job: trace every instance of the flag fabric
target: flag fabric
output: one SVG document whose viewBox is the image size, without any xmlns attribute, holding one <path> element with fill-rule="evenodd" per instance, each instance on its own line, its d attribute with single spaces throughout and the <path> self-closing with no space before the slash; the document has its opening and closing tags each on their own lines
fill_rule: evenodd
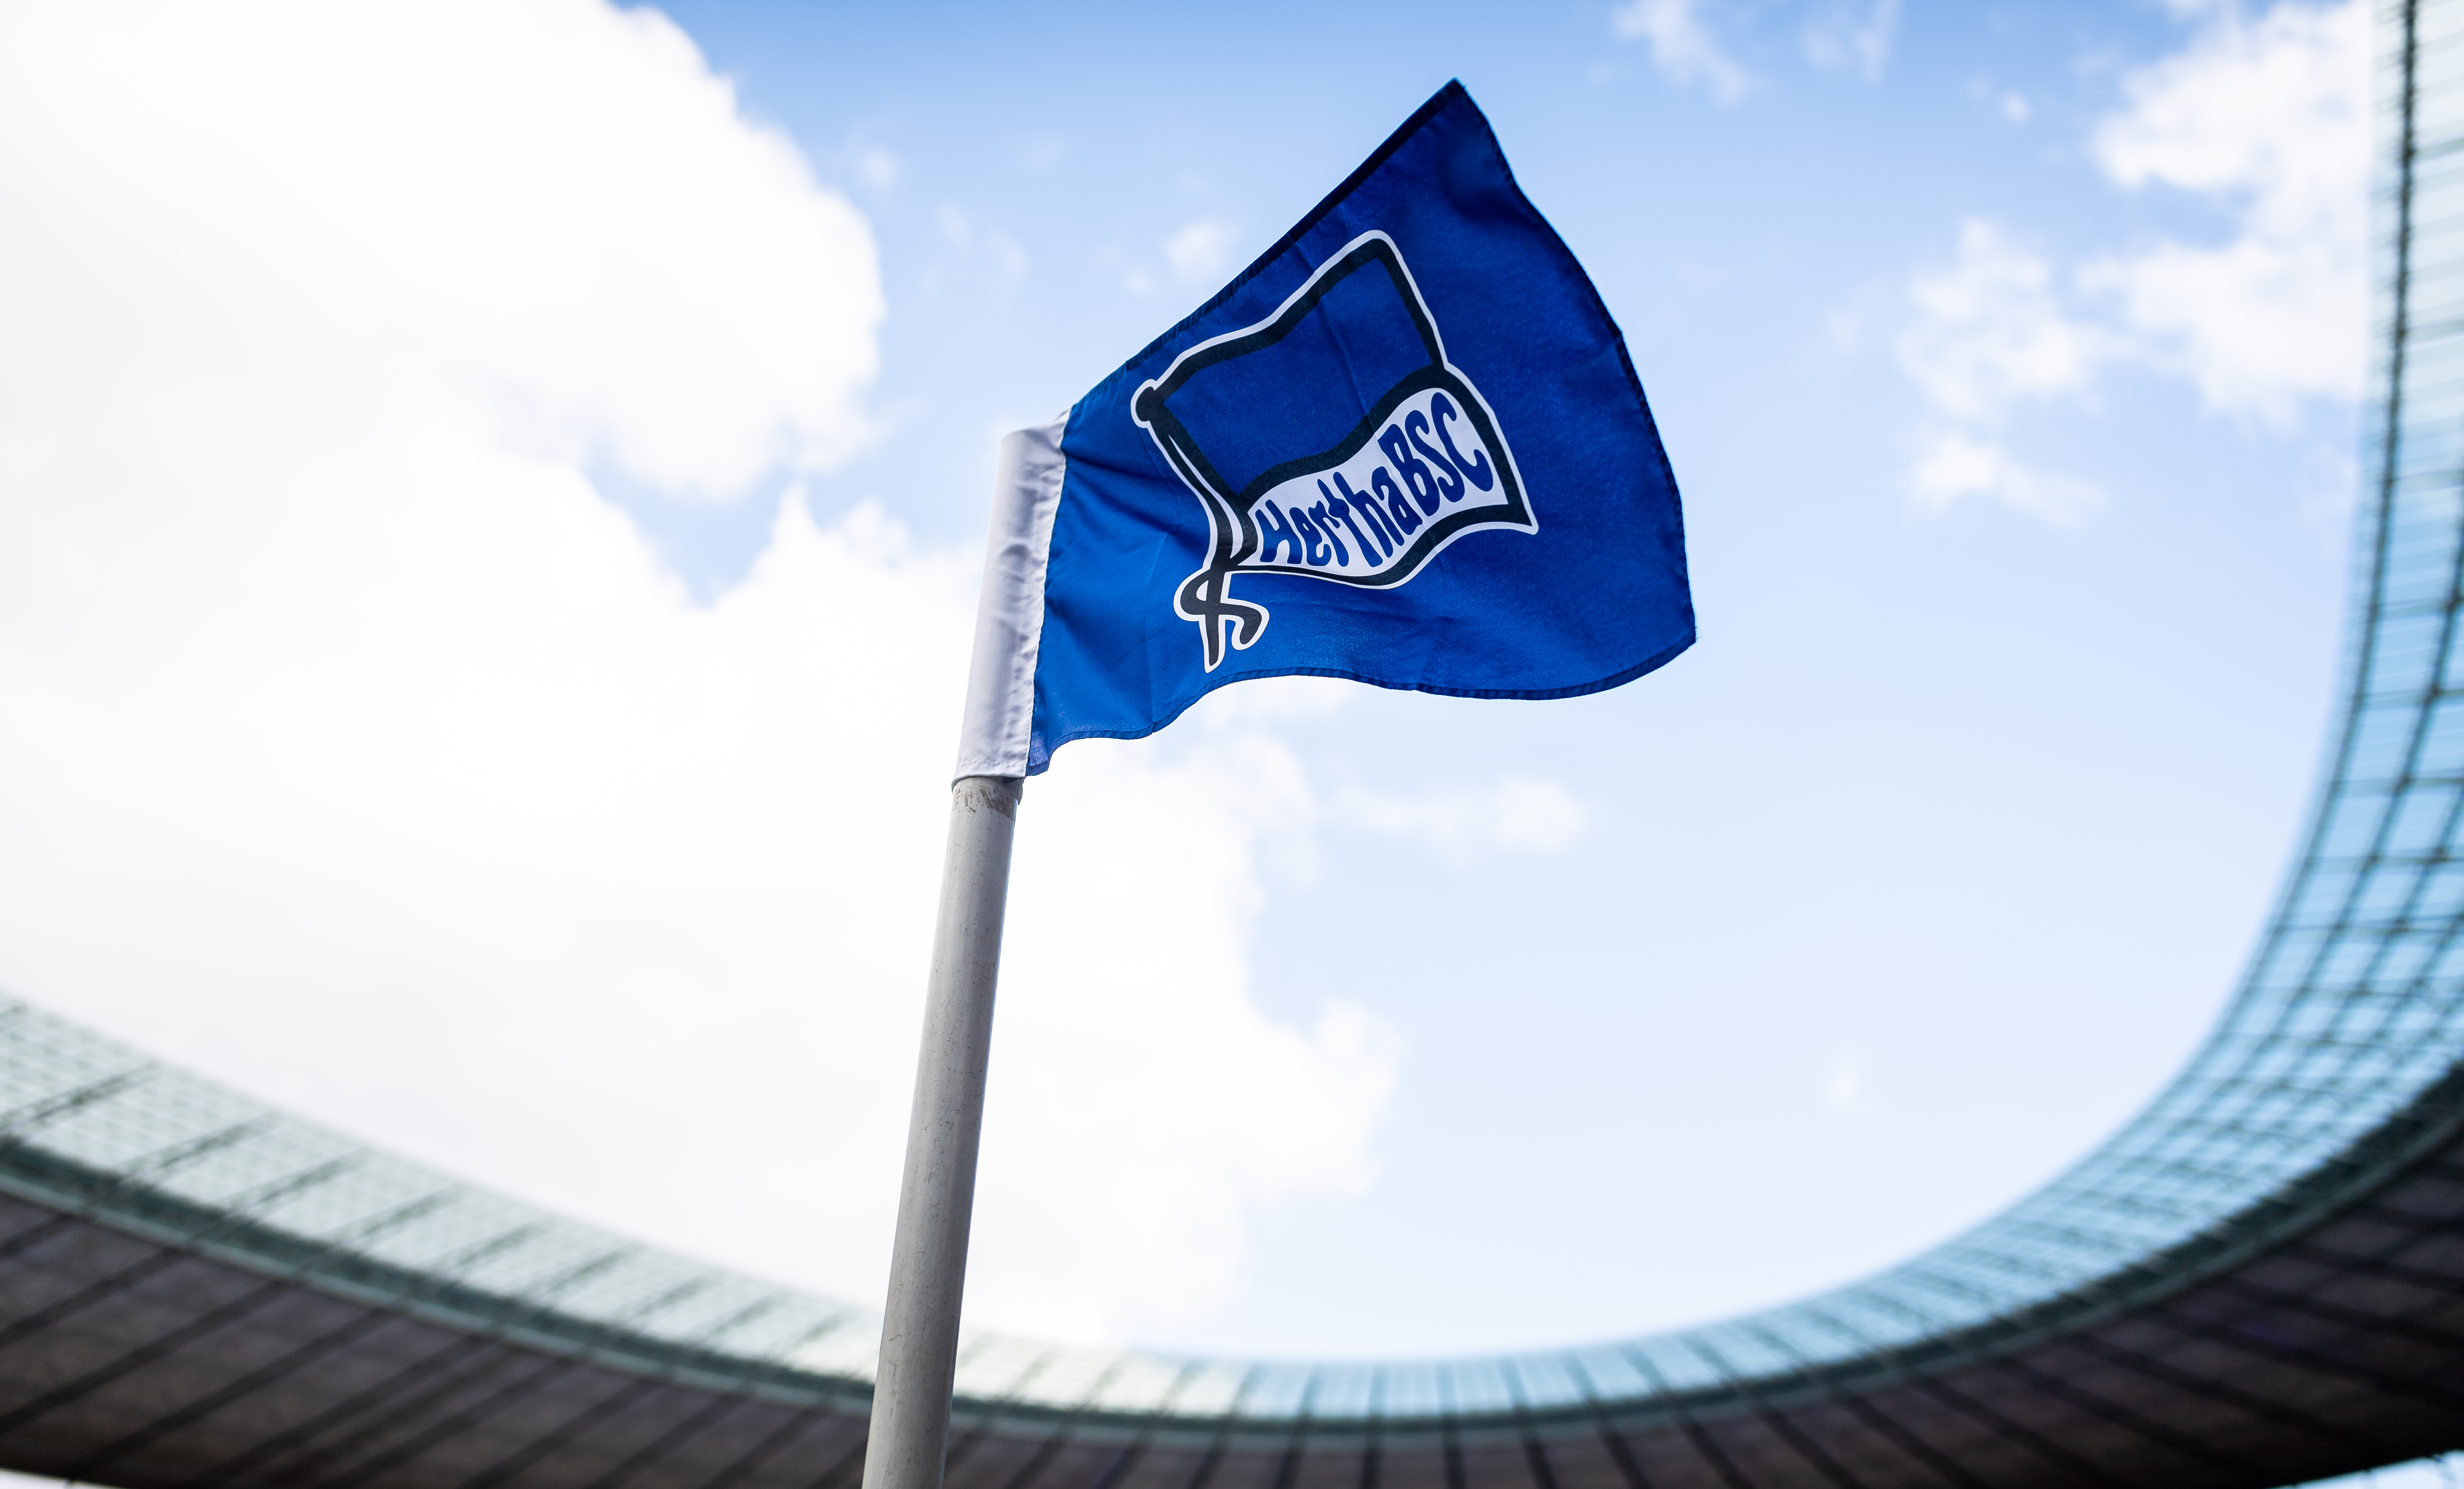
<svg viewBox="0 0 2464 1489">
<path fill-rule="evenodd" d="M 1037 775 L 1066 741 L 1153 734 L 1215 687 L 1256 677 L 1309 673 L 1443 694 L 1494 698 L 1564 698 L 1617 686 L 1664 665 L 1695 640 L 1677 486 L 1621 335 L 1575 257 L 1518 188 L 1486 120 L 1459 83 L 1449 83 L 1284 238 L 1204 305 L 1051 422 L 1003 441 L 957 775 Z"/>
</svg>

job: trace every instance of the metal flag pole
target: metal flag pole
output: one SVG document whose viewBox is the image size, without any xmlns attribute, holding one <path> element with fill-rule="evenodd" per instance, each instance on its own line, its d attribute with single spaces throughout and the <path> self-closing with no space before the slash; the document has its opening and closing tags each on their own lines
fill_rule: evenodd
<svg viewBox="0 0 2464 1489">
<path fill-rule="evenodd" d="M 952 809 L 862 1489 L 941 1489 L 1004 910 L 1016 816 L 1028 768 L 1036 646 L 1042 622 L 1044 561 L 1063 468 L 1059 421 L 1006 436 L 1001 446 L 952 800 Z"/>
<path fill-rule="evenodd" d="M 956 781 L 924 1019 L 862 1489 L 941 1489 L 1008 875 L 1023 778 L 975 776 Z"/>
</svg>

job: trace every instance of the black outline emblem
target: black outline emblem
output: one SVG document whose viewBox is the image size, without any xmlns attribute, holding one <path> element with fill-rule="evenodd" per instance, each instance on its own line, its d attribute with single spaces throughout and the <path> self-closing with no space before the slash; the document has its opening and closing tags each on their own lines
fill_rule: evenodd
<svg viewBox="0 0 2464 1489">
<path fill-rule="evenodd" d="M 1211 532 L 1210 560 L 1178 587 L 1174 611 L 1202 628 L 1205 669 L 1211 672 L 1223 661 L 1227 632 L 1233 648 L 1247 648 L 1262 636 L 1270 615 L 1262 604 L 1231 598 L 1228 585 L 1236 573 L 1303 576 L 1367 588 L 1402 585 L 1459 536 L 1492 527 L 1535 534 L 1537 529 L 1512 459 L 1488 406 L 1462 372 L 1447 362 L 1439 332 L 1394 241 L 1379 230 L 1362 234 L 1318 270 L 1268 318 L 1209 339 L 1182 353 L 1161 376 L 1141 385 L 1131 402 L 1133 420 L 1146 429 L 1206 511 Z M 1275 464 L 1234 492 L 1166 403 L 1193 375 L 1210 366 L 1269 347 L 1293 331 L 1347 275 L 1375 267 L 1390 275 L 1427 352 L 1427 362 L 1391 386 L 1354 427 L 1329 449 Z M 1347 574 L 1311 566 L 1274 565 L 1260 558 L 1261 534 L 1254 509 L 1267 494 L 1294 479 L 1330 473 L 1365 449 L 1402 404 L 1430 389 L 1452 399 L 1493 458 L 1502 499 L 1432 514 L 1406 536 L 1391 523 L 1374 534 L 1380 549 L 1371 549 L 1369 536 L 1355 533 L 1354 541 L 1380 565 L 1375 573 Z M 1459 499 L 1464 487 L 1459 480 L 1449 500 Z"/>
</svg>

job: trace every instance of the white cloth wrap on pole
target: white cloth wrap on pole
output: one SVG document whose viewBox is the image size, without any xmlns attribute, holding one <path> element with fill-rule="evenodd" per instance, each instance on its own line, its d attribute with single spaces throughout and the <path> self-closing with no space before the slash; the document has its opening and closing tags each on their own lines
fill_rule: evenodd
<svg viewBox="0 0 2464 1489">
<path fill-rule="evenodd" d="M 1024 777 L 1027 768 L 1034 683 L 1044 616 L 1046 570 L 1052 531 L 1067 467 L 1061 445 L 1067 415 L 1005 436 L 1001 449 L 956 777 Z"/>
<path fill-rule="evenodd" d="M 1011 846 L 1023 779 L 970 777 L 954 784 L 952 812 L 862 1489 L 941 1489 Z"/>
</svg>

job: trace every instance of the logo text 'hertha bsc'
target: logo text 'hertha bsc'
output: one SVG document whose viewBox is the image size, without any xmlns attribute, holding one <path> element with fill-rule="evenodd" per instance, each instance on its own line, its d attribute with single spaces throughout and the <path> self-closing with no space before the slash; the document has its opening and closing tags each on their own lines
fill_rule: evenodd
<svg viewBox="0 0 2464 1489">
<path fill-rule="evenodd" d="M 1231 579 L 1243 573 L 1292 575 L 1375 589 L 1402 585 L 1459 536 L 1487 529 L 1537 532 L 1528 498 L 1492 410 L 1464 375 L 1448 362 L 1441 336 L 1395 242 L 1382 230 L 1353 238 L 1266 318 L 1192 346 L 1136 392 L 1131 409 L 1204 508 L 1211 534 L 1208 560 L 1173 596 L 1176 614 L 1199 625 L 1205 670 L 1261 639 L 1271 616 L 1257 595 L 1234 599 Z"/>
</svg>

